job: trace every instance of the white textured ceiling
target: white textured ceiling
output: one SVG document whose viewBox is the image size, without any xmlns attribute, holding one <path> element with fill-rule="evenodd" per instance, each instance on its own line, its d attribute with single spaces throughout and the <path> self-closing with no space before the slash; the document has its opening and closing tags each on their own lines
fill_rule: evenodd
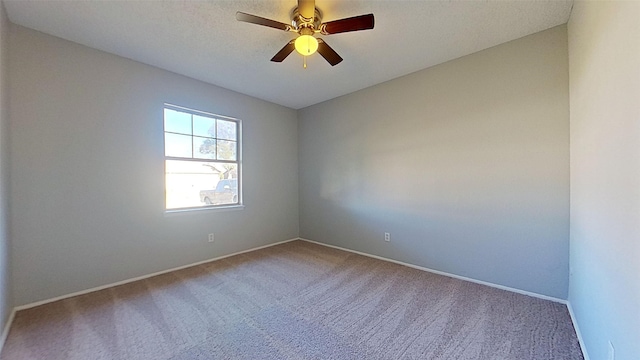
<svg viewBox="0 0 640 360">
<path fill-rule="evenodd" d="M 303 70 L 301 57 L 295 51 L 282 64 L 269 61 L 295 34 L 234 20 L 235 12 L 240 11 L 288 23 L 290 12 L 297 0 L 124 1 L 86 0 L 64 1 L 3 0 L 9 19 L 14 23 L 99 49 L 295 109 L 302 108 L 549 28 L 568 21 L 573 0 L 489 0 L 482 1 L 316 0 L 316 5 L 323 13 L 323 20 L 327 21 L 369 13 L 375 14 L 375 28 L 371 30 L 323 36 L 324 40 L 345 59 L 333 68 L 316 53 L 308 59 L 308 68 Z"/>
</svg>

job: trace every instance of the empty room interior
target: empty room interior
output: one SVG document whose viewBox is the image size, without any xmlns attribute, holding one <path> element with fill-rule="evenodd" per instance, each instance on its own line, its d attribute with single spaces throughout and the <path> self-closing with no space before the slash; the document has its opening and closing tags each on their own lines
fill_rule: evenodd
<svg viewBox="0 0 640 360">
<path fill-rule="evenodd" d="M 0 277 L 1 359 L 556 359 L 633 360 L 640 356 L 640 1 L 484 1 L 310 0 L 174 1 L 0 1 Z"/>
</svg>

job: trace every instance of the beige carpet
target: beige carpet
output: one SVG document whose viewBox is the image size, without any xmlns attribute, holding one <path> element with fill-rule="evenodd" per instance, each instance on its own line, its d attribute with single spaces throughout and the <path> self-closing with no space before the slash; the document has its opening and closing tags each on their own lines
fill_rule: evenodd
<svg viewBox="0 0 640 360">
<path fill-rule="evenodd" d="M 295 241 L 261 250 L 18 312 L 0 359 L 172 359 L 559 359 L 583 359 L 566 306 L 555 303 L 429 273 L 301 241 Z"/>
</svg>

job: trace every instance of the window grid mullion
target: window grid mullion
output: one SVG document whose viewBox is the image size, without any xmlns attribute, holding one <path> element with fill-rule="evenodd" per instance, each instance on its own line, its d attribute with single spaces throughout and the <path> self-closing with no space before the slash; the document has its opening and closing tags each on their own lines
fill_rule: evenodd
<svg viewBox="0 0 640 360">
<path fill-rule="evenodd" d="M 182 161 L 203 162 L 218 163 L 233 164 L 237 164 L 240 163 L 236 160 L 211 159 L 203 158 L 189 158 L 179 157 L 165 156 L 165 160 L 175 160 Z"/>
<path fill-rule="evenodd" d="M 191 124 L 191 157 L 194 158 L 195 158 L 194 153 L 194 136 L 193 131 L 194 127 L 193 120 L 193 114 L 190 114 Z"/>
<path fill-rule="evenodd" d="M 217 161 L 218 159 L 218 139 L 217 124 L 218 120 L 216 117 L 214 120 L 214 133 L 215 153 L 215 157 Z"/>
</svg>

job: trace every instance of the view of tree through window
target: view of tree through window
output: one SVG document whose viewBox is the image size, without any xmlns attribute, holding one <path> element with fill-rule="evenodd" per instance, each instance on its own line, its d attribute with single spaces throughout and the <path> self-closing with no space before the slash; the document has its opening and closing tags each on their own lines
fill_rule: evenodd
<svg viewBox="0 0 640 360">
<path fill-rule="evenodd" d="M 239 158 L 240 140 L 240 124 L 239 120 L 165 104 L 164 114 L 166 209 L 180 209 L 236 205 L 241 203 Z"/>
</svg>

